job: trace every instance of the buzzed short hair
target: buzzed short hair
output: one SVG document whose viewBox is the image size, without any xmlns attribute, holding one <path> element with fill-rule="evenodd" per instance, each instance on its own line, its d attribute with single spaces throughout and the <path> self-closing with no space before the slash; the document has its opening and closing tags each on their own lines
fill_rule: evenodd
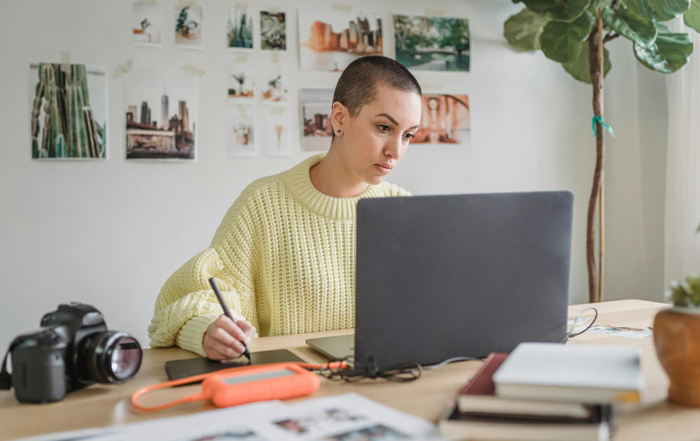
<svg viewBox="0 0 700 441">
<path fill-rule="evenodd" d="M 377 87 L 388 86 L 403 91 L 416 93 L 422 97 L 422 90 L 416 79 L 407 68 L 397 61 L 384 56 L 371 55 L 357 58 L 345 68 L 339 79 L 334 92 L 333 103 L 338 102 L 342 104 L 348 109 L 350 116 L 356 116 L 364 105 L 371 103 L 377 98 Z"/>
</svg>

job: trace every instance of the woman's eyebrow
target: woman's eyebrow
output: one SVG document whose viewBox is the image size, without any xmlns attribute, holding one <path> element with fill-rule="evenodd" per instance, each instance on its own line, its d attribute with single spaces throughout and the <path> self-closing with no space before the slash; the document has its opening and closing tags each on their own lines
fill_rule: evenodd
<svg viewBox="0 0 700 441">
<path fill-rule="evenodd" d="M 381 116 L 385 117 L 389 120 L 395 125 L 399 125 L 398 121 L 390 115 L 386 113 L 381 113 L 376 115 L 377 116 Z"/>
<path fill-rule="evenodd" d="M 386 118 L 395 125 L 399 125 L 398 121 L 395 119 L 390 115 L 386 113 L 381 113 L 376 115 L 377 117 L 382 116 Z M 419 127 L 420 127 L 419 123 L 418 125 L 415 125 L 408 128 L 410 129 L 415 129 Z"/>
</svg>

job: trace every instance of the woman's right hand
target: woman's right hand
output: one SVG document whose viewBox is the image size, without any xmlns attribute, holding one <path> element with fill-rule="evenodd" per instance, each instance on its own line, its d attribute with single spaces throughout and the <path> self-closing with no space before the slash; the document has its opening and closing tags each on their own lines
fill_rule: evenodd
<svg viewBox="0 0 700 441">
<path fill-rule="evenodd" d="M 219 318 L 208 326 L 203 339 L 203 348 L 208 358 L 214 360 L 223 360 L 239 358 L 243 353 L 245 349 L 244 344 L 248 345 L 256 333 L 256 328 L 246 321 L 240 320 L 235 323 L 229 318 L 222 314 Z"/>
</svg>

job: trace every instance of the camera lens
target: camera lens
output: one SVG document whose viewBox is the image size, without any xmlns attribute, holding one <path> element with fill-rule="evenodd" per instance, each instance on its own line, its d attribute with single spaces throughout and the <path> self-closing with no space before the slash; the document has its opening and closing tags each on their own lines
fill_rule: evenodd
<svg viewBox="0 0 700 441">
<path fill-rule="evenodd" d="M 123 382 L 133 377 L 139 370 L 142 358 L 142 351 L 138 341 L 127 333 L 119 331 L 107 331 L 94 334 L 87 338 L 80 355 L 80 361 L 84 368 L 89 381 L 106 384 Z"/>
</svg>

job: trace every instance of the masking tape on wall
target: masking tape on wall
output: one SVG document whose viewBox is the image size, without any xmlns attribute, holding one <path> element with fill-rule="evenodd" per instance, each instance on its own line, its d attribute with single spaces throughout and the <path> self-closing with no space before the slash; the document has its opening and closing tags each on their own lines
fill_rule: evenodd
<svg viewBox="0 0 700 441">
<path fill-rule="evenodd" d="M 437 91 L 441 90 L 442 89 L 442 85 L 438 83 L 423 83 L 425 84 L 421 84 L 421 88 L 424 92 Z"/>
<path fill-rule="evenodd" d="M 61 55 L 61 63 L 62 65 L 67 66 L 71 64 L 71 57 L 69 53 L 65 51 L 62 50 L 60 51 Z"/>
<path fill-rule="evenodd" d="M 186 70 L 185 71 L 197 76 L 200 77 L 205 73 L 204 71 L 192 65 L 188 64 L 183 66 L 182 65 L 181 69 Z"/>
<path fill-rule="evenodd" d="M 352 5 L 350 5 L 342 3 L 333 3 L 331 7 L 333 9 L 334 9 L 347 12 L 351 11 L 352 7 Z"/>
<path fill-rule="evenodd" d="M 286 109 L 284 108 L 270 108 L 270 114 L 273 115 L 278 116 L 284 114 L 284 113 Z"/>
<path fill-rule="evenodd" d="M 132 68 L 133 64 L 133 59 L 128 59 L 126 62 L 119 66 L 115 69 L 113 74 L 113 78 L 118 78 L 124 75 L 129 72 Z"/>
<path fill-rule="evenodd" d="M 446 10 L 441 8 L 428 8 L 424 10 L 424 15 L 429 16 L 443 16 L 446 14 Z"/>
</svg>

